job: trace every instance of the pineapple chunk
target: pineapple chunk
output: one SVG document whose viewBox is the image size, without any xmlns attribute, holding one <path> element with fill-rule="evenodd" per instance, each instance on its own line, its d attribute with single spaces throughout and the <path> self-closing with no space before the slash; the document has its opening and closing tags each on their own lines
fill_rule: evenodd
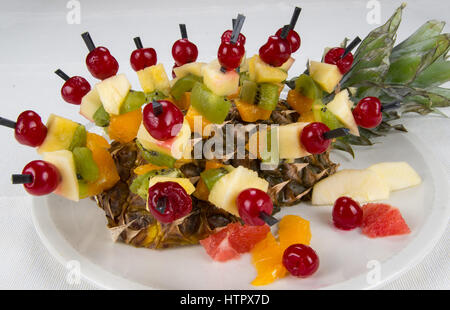
<svg viewBox="0 0 450 310">
<path fill-rule="evenodd" d="M 380 177 L 374 171 L 366 169 L 364 170 L 342 170 L 320 181 L 314 185 L 312 195 L 312 205 L 332 205 L 339 197 L 348 196 L 360 202 L 365 202 L 385 199 L 389 198 L 390 191 L 384 180 Z"/>
<path fill-rule="evenodd" d="M 55 191 L 55 193 L 73 201 L 79 201 L 79 186 L 77 177 L 76 172 L 75 164 L 72 152 L 65 150 L 58 150 L 60 151 L 48 152 L 43 154 L 43 159 L 48 162 L 56 166 L 60 174 L 61 179 L 60 183 Z"/>
<path fill-rule="evenodd" d="M 239 69 L 240 72 L 247 72 L 249 67 L 248 66 L 248 59 L 246 58 L 246 54 L 244 54 L 244 55 L 241 62 Z"/>
<path fill-rule="evenodd" d="M 343 90 L 336 94 L 333 100 L 326 105 L 327 109 L 337 117 L 339 121 L 341 121 L 346 127 L 350 129 L 350 133 L 356 136 L 359 136 L 359 132 L 358 127 L 355 121 L 352 113 L 351 108 L 353 106 L 353 102 L 349 99 L 349 95 L 347 90 Z"/>
<path fill-rule="evenodd" d="M 181 78 L 189 74 L 192 74 L 201 77 L 203 76 L 202 72 L 203 66 L 206 64 L 202 62 L 191 62 L 193 63 L 188 63 L 179 67 L 177 67 L 173 69 L 175 74 L 177 78 Z"/>
<path fill-rule="evenodd" d="M 374 164 L 366 169 L 373 171 L 378 174 L 388 186 L 392 192 L 394 191 L 410 187 L 415 186 L 421 183 L 421 178 L 417 173 L 408 163 L 404 162 L 381 162 L 383 163 Z"/>
<path fill-rule="evenodd" d="M 172 156 L 173 158 L 178 159 L 182 158 L 185 153 L 185 149 L 190 145 L 191 130 L 189 124 L 185 118 L 182 127 L 178 133 L 175 137 L 168 140 L 162 141 L 156 139 L 151 136 L 142 123 L 141 124 L 137 134 L 137 138 L 144 148 L 148 150 L 151 150 Z"/>
<path fill-rule="evenodd" d="M 170 83 L 167 75 L 163 65 L 162 64 L 158 64 L 153 66 L 148 67 L 137 72 L 138 77 L 142 88 L 145 93 L 150 93 L 156 90 L 158 90 L 166 94 L 167 94 L 170 87 Z"/>
<path fill-rule="evenodd" d="M 154 176 L 156 177 L 151 177 L 149 181 L 149 187 L 150 187 L 160 182 L 173 182 L 177 183 L 182 187 L 184 188 L 188 195 L 190 195 L 195 191 L 195 187 L 194 186 L 188 178 L 178 178 L 172 177 L 158 176 Z"/>
<path fill-rule="evenodd" d="M 303 146 L 300 141 L 300 136 L 301 132 L 305 126 L 309 124 L 305 122 L 298 122 L 290 124 L 279 126 L 279 153 L 280 159 L 292 159 L 299 158 L 311 155 L 306 150 Z"/>
<path fill-rule="evenodd" d="M 338 67 L 335 65 L 324 63 L 314 61 L 310 61 L 309 68 L 310 76 L 320 85 L 322 89 L 329 93 L 333 91 L 338 84 L 342 78 L 342 75 Z"/>
<path fill-rule="evenodd" d="M 51 152 L 55 151 L 68 149 L 71 144 L 73 138 L 76 130 L 78 128 L 79 124 L 68 119 L 52 114 L 51 114 L 46 125 L 48 130 L 47 135 L 43 143 L 37 150 L 38 153 L 41 154 L 45 152 Z"/>
<path fill-rule="evenodd" d="M 220 63 L 216 60 L 208 64 L 203 67 L 203 77 L 205 86 L 215 94 L 219 96 L 228 96 L 234 94 L 238 92 L 239 82 L 240 75 L 235 71 L 228 71 L 224 73 L 220 71 Z"/>
<path fill-rule="evenodd" d="M 82 99 L 80 107 L 80 114 L 90 121 L 94 122 L 93 116 L 97 110 L 101 107 L 102 103 L 100 99 L 99 95 L 96 89 L 94 88 L 86 94 Z"/>
<path fill-rule="evenodd" d="M 258 55 L 254 55 L 249 62 L 249 75 L 252 80 L 258 83 L 280 83 L 286 80 L 287 76 L 287 72 L 279 68 L 273 67 L 269 65 L 262 61 Z"/>
<path fill-rule="evenodd" d="M 284 63 L 279 68 L 282 70 L 286 72 L 289 71 L 289 70 L 295 61 L 295 59 L 291 57 Z"/>
<path fill-rule="evenodd" d="M 124 74 L 118 74 L 102 81 L 98 83 L 95 87 L 97 91 L 104 108 L 107 113 L 114 115 L 120 115 L 120 108 L 130 89 L 132 88 L 130 83 Z"/>
<path fill-rule="evenodd" d="M 257 172 L 251 170 L 241 166 L 240 166 L 235 169 L 218 180 L 213 187 L 207 199 L 216 206 L 223 209 L 232 214 L 239 217 L 238 209 L 236 203 L 237 196 L 244 190 L 250 188 L 256 188 L 261 190 L 267 192 L 269 184 L 266 180 L 259 178 Z"/>
</svg>

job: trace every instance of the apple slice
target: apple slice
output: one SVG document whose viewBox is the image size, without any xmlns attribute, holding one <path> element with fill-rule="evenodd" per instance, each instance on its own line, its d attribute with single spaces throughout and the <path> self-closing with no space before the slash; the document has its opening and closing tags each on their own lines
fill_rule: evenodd
<svg viewBox="0 0 450 310">
<path fill-rule="evenodd" d="M 300 141 L 300 136 L 301 132 L 305 126 L 310 123 L 304 122 L 298 122 L 290 124 L 279 126 L 279 155 L 281 159 L 292 159 L 299 158 L 311 155 L 303 146 Z"/>
<path fill-rule="evenodd" d="M 181 78 L 189 74 L 192 74 L 196 76 L 201 77 L 203 76 L 202 72 L 203 66 L 206 64 L 202 62 L 191 62 L 193 63 L 188 63 L 181 66 L 173 69 L 175 74 L 177 78 Z"/>
<path fill-rule="evenodd" d="M 370 169 L 360 170 L 344 169 L 320 181 L 314 185 L 312 195 L 312 205 L 332 205 L 339 197 L 346 196 L 350 197 L 360 202 L 366 202 L 385 199 L 389 198 L 390 191 L 388 186 L 379 175 Z"/>
<path fill-rule="evenodd" d="M 98 94 L 97 90 L 94 88 L 84 96 L 83 96 L 80 107 L 80 114 L 90 121 L 94 123 L 94 119 L 93 116 L 102 105 L 102 103 Z"/>
<path fill-rule="evenodd" d="M 120 108 L 128 93 L 131 88 L 131 84 L 130 83 L 124 74 L 118 74 L 102 81 L 95 86 L 99 96 L 104 108 L 109 114 L 116 115 L 120 115 Z"/>
<path fill-rule="evenodd" d="M 392 192 L 393 191 L 403 189 L 410 187 L 415 186 L 421 183 L 421 178 L 417 173 L 408 163 L 404 162 L 381 162 L 383 163 L 374 164 L 366 169 L 373 171 L 378 174 L 388 186 Z"/>
<path fill-rule="evenodd" d="M 216 60 L 208 64 L 203 67 L 203 77 L 204 85 L 216 95 L 219 96 L 228 96 L 234 94 L 238 92 L 239 82 L 240 75 L 235 71 L 228 71 L 224 73 L 220 69 L 220 63 Z"/>
<path fill-rule="evenodd" d="M 77 177 L 76 172 L 75 164 L 72 152 L 65 150 L 58 150 L 60 151 L 48 152 L 43 154 L 43 159 L 57 167 L 61 177 L 60 183 L 55 191 L 55 193 L 64 197 L 70 200 L 79 201 L 79 186 Z"/>
<path fill-rule="evenodd" d="M 333 100 L 326 105 L 327 109 L 336 116 L 339 121 L 350 130 L 350 133 L 356 136 L 359 136 L 359 132 L 358 127 L 355 121 L 350 107 L 354 105 L 353 104 L 349 97 L 348 90 L 343 90 L 336 94 Z"/>
</svg>

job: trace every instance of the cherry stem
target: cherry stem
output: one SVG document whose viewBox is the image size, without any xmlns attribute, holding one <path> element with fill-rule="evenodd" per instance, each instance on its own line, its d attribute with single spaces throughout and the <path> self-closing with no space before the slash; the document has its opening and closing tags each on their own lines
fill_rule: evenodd
<svg viewBox="0 0 450 310">
<path fill-rule="evenodd" d="M 245 20 L 245 16 L 241 14 L 238 14 L 236 22 L 230 39 L 230 43 L 232 44 L 236 44 L 239 37 L 240 32 L 243 26 L 243 24 Z"/>
<path fill-rule="evenodd" d="M 136 37 L 133 39 L 137 49 L 142 49 L 143 47 L 142 41 L 141 41 L 140 37 Z"/>
<path fill-rule="evenodd" d="M 341 57 L 341 59 L 343 58 L 355 48 L 361 41 L 361 40 L 358 35 L 346 48 L 344 52 Z"/>
<path fill-rule="evenodd" d="M 70 78 L 67 74 L 60 69 L 57 69 L 54 73 L 64 80 L 65 81 L 69 80 Z"/>
<path fill-rule="evenodd" d="M 33 176 L 29 174 L 13 174 L 11 180 L 12 180 L 12 184 L 28 184 L 33 182 Z"/>
<path fill-rule="evenodd" d="M 166 209 L 167 199 L 167 197 L 165 196 L 163 196 L 159 198 L 157 202 L 156 209 L 162 214 L 164 214 Z"/>
<path fill-rule="evenodd" d="M 396 109 L 400 107 L 401 106 L 401 102 L 399 101 L 394 101 L 394 102 L 384 105 L 381 107 L 381 111 L 385 111 L 393 109 Z"/>
<path fill-rule="evenodd" d="M 350 130 L 347 128 L 345 128 L 341 127 L 324 133 L 323 135 L 324 139 L 331 139 L 340 137 L 348 135 Z"/>
<path fill-rule="evenodd" d="M 278 221 L 278 220 L 272 216 L 263 211 L 261 213 L 260 211 L 259 217 L 270 226 L 272 226 L 279 222 Z"/>
<path fill-rule="evenodd" d="M 81 35 L 89 51 L 90 52 L 95 49 L 95 44 L 94 44 L 92 39 L 89 33 L 90 32 L 86 32 Z"/>
<path fill-rule="evenodd" d="M 0 125 L 3 126 L 8 127 L 14 129 L 15 129 L 16 126 L 16 122 L 0 117 Z"/>
<path fill-rule="evenodd" d="M 294 29 L 299 17 L 300 13 L 302 9 L 299 7 L 295 7 L 294 12 L 291 19 L 289 26 L 289 30 L 293 30 Z"/>
<path fill-rule="evenodd" d="M 186 25 L 184 24 L 179 24 L 180 31 L 182 39 L 188 39 L 187 31 L 186 29 Z"/>
<path fill-rule="evenodd" d="M 163 107 L 162 107 L 161 103 L 157 102 L 159 101 L 153 100 L 152 102 L 153 114 L 156 116 L 160 115 L 163 111 Z"/>
<path fill-rule="evenodd" d="M 289 25 L 285 25 L 283 28 L 281 33 L 280 36 L 282 39 L 286 39 L 287 35 L 288 35 L 290 30 L 290 26 Z"/>
</svg>

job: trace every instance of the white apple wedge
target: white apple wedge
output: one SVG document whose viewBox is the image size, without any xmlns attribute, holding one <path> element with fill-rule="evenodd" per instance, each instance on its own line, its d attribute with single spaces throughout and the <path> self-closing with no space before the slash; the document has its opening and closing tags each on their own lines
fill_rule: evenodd
<svg viewBox="0 0 450 310">
<path fill-rule="evenodd" d="M 344 90 L 335 95 L 334 99 L 326 105 L 327 109 L 337 117 L 339 121 L 341 121 L 346 128 L 350 129 L 350 133 L 356 136 L 359 136 L 359 132 L 358 127 L 355 121 L 350 107 L 354 105 L 353 104 L 349 97 L 348 90 Z"/>
<path fill-rule="evenodd" d="M 381 162 L 383 163 L 374 164 L 366 169 L 371 170 L 378 174 L 389 187 L 391 191 L 399 190 L 415 186 L 421 183 L 421 178 L 417 173 L 408 163 L 404 162 Z"/>
<path fill-rule="evenodd" d="M 97 110 L 101 107 L 102 103 L 98 94 L 97 90 L 94 88 L 84 96 L 83 96 L 80 107 L 80 114 L 90 121 L 94 122 L 93 116 Z"/>
</svg>

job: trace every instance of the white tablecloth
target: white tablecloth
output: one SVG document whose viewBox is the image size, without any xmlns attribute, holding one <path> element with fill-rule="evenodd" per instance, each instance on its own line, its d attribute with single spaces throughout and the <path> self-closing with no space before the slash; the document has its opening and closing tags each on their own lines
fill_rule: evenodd
<svg viewBox="0 0 450 310">
<path fill-rule="evenodd" d="M 115 51 L 120 63 L 125 67 L 132 44 L 131 39 L 143 27 L 135 17 L 153 10 L 152 4 L 148 1 L 140 1 L 128 12 L 129 2 L 96 1 L 90 2 L 82 1 L 82 23 L 78 25 L 66 24 L 66 1 L 2 1 L 0 15 L 0 37 L 2 41 L 0 52 L 0 92 L 2 96 L 2 109 L 1 116 L 15 119 L 19 112 L 26 109 L 36 109 L 46 119 L 51 112 L 83 122 L 75 107 L 67 105 L 60 99 L 59 90 L 62 81 L 51 72 L 60 67 L 70 74 L 89 75 L 83 63 L 86 50 L 78 35 L 88 29 L 94 34 L 94 41 L 101 43 L 100 37 L 107 38 L 107 45 Z M 95 285 L 83 279 L 80 284 L 70 285 L 66 279 L 69 271 L 53 258 L 39 240 L 33 225 L 30 212 L 31 203 L 21 187 L 10 185 L 9 175 L 20 171 L 25 163 L 37 157 L 33 149 L 17 145 L 10 130 L 0 127 L 0 138 L 2 142 L 0 167 L 3 175 L 0 179 L 0 289 L 97 289 Z M 431 253 L 418 265 L 384 287 L 388 289 L 450 289 L 450 251 L 449 228 Z M 409 130 L 424 141 L 446 168 L 446 172 L 450 175 L 450 120 L 436 115 L 424 117 L 409 115 L 403 122 Z M 427 19 L 435 18 L 445 20 L 449 9 L 447 1 L 427 1 L 426 8 L 423 1 L 409 1 L 409 10 L 405 11 L 403 27 L 399 36 L 409 33 Z M 304 65 L 307 56 L 320 54 L 321 46 L 305 32 L 302 48 L 303 53 L 298 56 L 298 64 Z M 357 19 L 346 18 L 351 24 L 342 24 L 338 32 L 350 36 L 366 32 L 373 27 Z M 158 57 L 165 65 L 171 62 L 168 42 L 152 42 L 159 52 Z M 352 7 L 353 11 L 363 13 L 366 9 L 366 1 L 339 1 L 340 9 Z M 399 3 L 395 1 L 382 1 L 382 19 L 386 18 Z M 331 44 L 336 41 L 337 30 L 329 29 L 330 33 L 323 32 L 323 44 Z M 259 33 L 249 34 L 249 49 L 256 50 L 259 42 L 251 40 Z M 229 0 L 243 10 L 252 10 L 247 1 L 244 6 L 239 1 Z M 137 80 L 130 69 L 125 68 L 133 84 L 137 86 Z M 124 22 L 118 22 L 118 18 L 126 18 L 131 27 L 123 29 Z M 201 45 L 203 54 L 212 54 L 206 45 Z M 177 36 L 175 27 L 166 31 L 173 37 Z M 319 1 L 302 1 L 308 4 L 318 5 Z M 325 6 L 323 12 L 336 10 Z M 170 4 L 158 3 L 162 6 L 170 9 Z M 450 115 L 450 108 L 441 110 Z M 111 33 L 117 36 L 116 40 L 111 39 Z M 207 39 L 210 32 L 203 32 Z M 252 30 L 248 27 L 246 35 Z M 261 5 L 261 0 L 254 3 Z"/>
</svg>

